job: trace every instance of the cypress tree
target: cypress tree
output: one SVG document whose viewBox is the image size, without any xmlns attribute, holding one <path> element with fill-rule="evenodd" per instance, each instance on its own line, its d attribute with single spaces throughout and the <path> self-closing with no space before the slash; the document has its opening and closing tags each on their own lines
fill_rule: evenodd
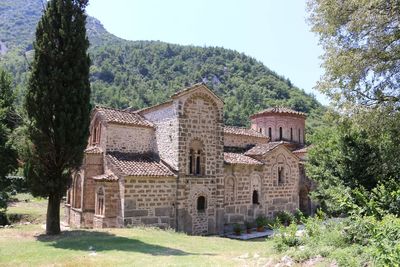
<svg viewBox="0 0 400 267">
<path fill-rule="evenodd" d="M 89 44 L 85 26 L 86 20 L 85 9 L 89 0 L 50 0 L 37 26 L 34 47 L 35 52 L 25 104 L 30 123 L 29 128 L 29 137 L 32 143 L 30 159 L 26 167 L 28 182 L 34 196 L 48 197 L 48 204 L 46 222 L 46 234 L 60 234 L 60 207 L 61 199 L 71 182 L 71 174 L 81 166 L 83 158 L 83 151 L 87 144 L 89 132 L 90 109 L 90 94 L 89 71 L 90 61 L 87 51 Z"/>
<path fill-rule="evenodd" d="M 10 136 L 11 132 L 16 126 L 16 113 L 13 107 L 14 97 L 11 85 L 11 79 L 7 73 L 0 68 L 0 225 L 5 224 L 7 221 L 4 216 L 4 212 L 7 207 L 7 204 L 9 193 L 10 180 L 5 177 L 17 168 L 17 153 L 10 142 Z"/>
</svg>

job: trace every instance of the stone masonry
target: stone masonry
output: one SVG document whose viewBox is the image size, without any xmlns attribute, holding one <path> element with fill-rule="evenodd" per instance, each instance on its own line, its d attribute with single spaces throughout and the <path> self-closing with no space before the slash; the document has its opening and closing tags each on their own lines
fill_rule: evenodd
<svg viewBox="0 0 400 267">
<path fill-rule="evenodd" d="M 251 129 L 223 125 L 223 102 L 203 84 L 197 84 L 173 95 L 168 102 L 140 110 L 119 110 L 97 106 L 92 113 L 89 144 L 85 152 L 84 162 L 78 172 L 73 175 L 73 183 L 68 191 L 65 211 L 67 223 L 74 227 L 125 227 L 135 225 L 149 225 L 173 229 L 196 235 L 221 234 L 230 224 L 256 220 L 259 215 L 272 216 L 279 211 L 294 211 L 299 207 L 305 209 L 309 207 L 308 192 L 311 188 L 304 174 L 303 164 L 307 152 L 304 146 L 304 128 L 305 114 L 284 108 L 267 109 L 251 116 Z"/>
</svg>

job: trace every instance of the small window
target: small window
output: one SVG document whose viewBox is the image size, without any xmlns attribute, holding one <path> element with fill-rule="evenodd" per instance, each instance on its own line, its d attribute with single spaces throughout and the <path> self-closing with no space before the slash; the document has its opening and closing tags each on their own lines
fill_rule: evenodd
<svg viewBox="0 0 400 267">
<path fill-rule="evenodd" d="M 283 174 L 284 176 L 283 169 L 284 171 L 283 167 L 278 167 L 278 184 L 282 184 L 284 183 L 284 179 Z"/>
<path fill-rule="evenodd" d="M 206 200 L 204 196 L 199 196 L 197 200 L 197 211 L 200 212 L 204 212 L 206 207 Z"/>
<path fill-rule="evenodd" d="M 270 126 L 268 130 L 268 135 L 271 141 L 272 137 L 272 129 Z"/>
<path fill-rule="evenodd" d="M 290 128 L 290 140 L 293 141 L 293 128 Z"/>
<path fill-rule="evenodd" d="M 259 132 L 262 133 L 262 128 L 259 128 Z"/>
<path fill-rule="evenodd" d="M 283 136 L 283 130 L 281 126 L 279 129 L 279 139 L 282 140 Z"/>
<path fill-rule="evenodd" d="M 254 190 L 252 196 L 252 203 L 255 204 L 259 204 L 259 200 L 258 191 L 256 190 Z"/>
</svg>

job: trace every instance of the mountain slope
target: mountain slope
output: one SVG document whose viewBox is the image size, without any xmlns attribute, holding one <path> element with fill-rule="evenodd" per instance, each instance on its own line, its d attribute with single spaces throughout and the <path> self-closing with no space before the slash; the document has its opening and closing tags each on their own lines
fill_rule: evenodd
<svg viewBox="0 0 400 267">
<path fill-rule="evenodd" d="M 305 112 L 313 114 L 321 114 L 322 107 L 314 98 L 292 84 L 289 80 L 282 77 L 269 69 L 260 62 L 239 52 L 218 47 L 203 47 L 178 45 L 155 41 L 126 41 L 107 32 L 98 20 L 89 16 L 87 25 L 88 35 L 91 43 L 90 52 L 93 63 L 91 67 L 92 98 L 94 103 L 121 108 L 129 107 L 140 108 L 164 101 L 174 92 L 181 89 L 185 86 L 202 81 L 225 100 L 225 118 L 227 124 L 236 125 L 246 125 L 250 114 L 270 106 L 283 105 Z M 16 83 L 20 101 L 23 96 L 31 56 L 32 42 L 37 21 L 39 20 L 43 9 L 43 0 L 30 0 L 28 5 L 25 0 L 0 0 L 0 25 L 4 25 L 0 31 L 0 40 L 5 48 L 0 64 L 12 73 Z"/>
</svg>

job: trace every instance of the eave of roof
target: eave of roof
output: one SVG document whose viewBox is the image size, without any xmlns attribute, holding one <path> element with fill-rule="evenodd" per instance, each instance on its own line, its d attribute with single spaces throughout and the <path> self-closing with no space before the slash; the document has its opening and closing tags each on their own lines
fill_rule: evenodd
<svg viewBox="0 0 400 267">
<path fill-rule="evenodd" d="M 193 85 L 183 89 L 179 91 L 178 91 L 171 96 L 172 99 L 178 98 L 178 97 L 186 94 L 198 88 L 203 87 L 207 89 L 214 97 L 215 98 L 222 104 L 224 103 L 223 100 L 210 89 L 208 87 L 206 84 L 201 82 L 202 83 L 197 83 Z"/>
<path fill-rule="evenodd" d="M 243 154 L 238 153 L 224 152 L 224 163 L 229 164 L 233 164 L 252 165 L 263 165 L 263 163 L 257 160 Z"/>
<path fill-rule="evenodd" d="M 252 129 L 245 128 L 232 126 L 224 126 L 224 134 L 230 134 L 244 136 L 248 136 L 260 138 L 269 139 L 268 137 Z"/>
<path fill-rule="evenodd" d="M 306 114 L 302 112 L 297 111 L 284 107 L 275 107 L 271 108 L 268 108 L 254 114 L 250 116 L 250 120 L 251 119 L 264 116 L 267 115 L 274 115 L 278 114 L 281 115 L 294 116 L 304 118 L 306 118 Z"/>
<path fill-rule="evenodd" d="M 135 176 L 154 177 L 158 177 L 167 176 L 169 177 L 176 176 L 174 172 L 164 164 L 161 161 L 156 155 L 152 154 L 122 153 L 124 152 L 107 152 L 106 157 L 107 161 L 114 167 L 124 176 Z"/>
<path fill-rule="evenodd" d="M 129 111 L 105 107 L 96 107 L 93 112 L 98 112 L 102 119 L 106 121 L 107 123 L 114 124 L 134 126 L 152 128 L 154 128 L 154 125 L 139 114 Z"/>
</svg>

